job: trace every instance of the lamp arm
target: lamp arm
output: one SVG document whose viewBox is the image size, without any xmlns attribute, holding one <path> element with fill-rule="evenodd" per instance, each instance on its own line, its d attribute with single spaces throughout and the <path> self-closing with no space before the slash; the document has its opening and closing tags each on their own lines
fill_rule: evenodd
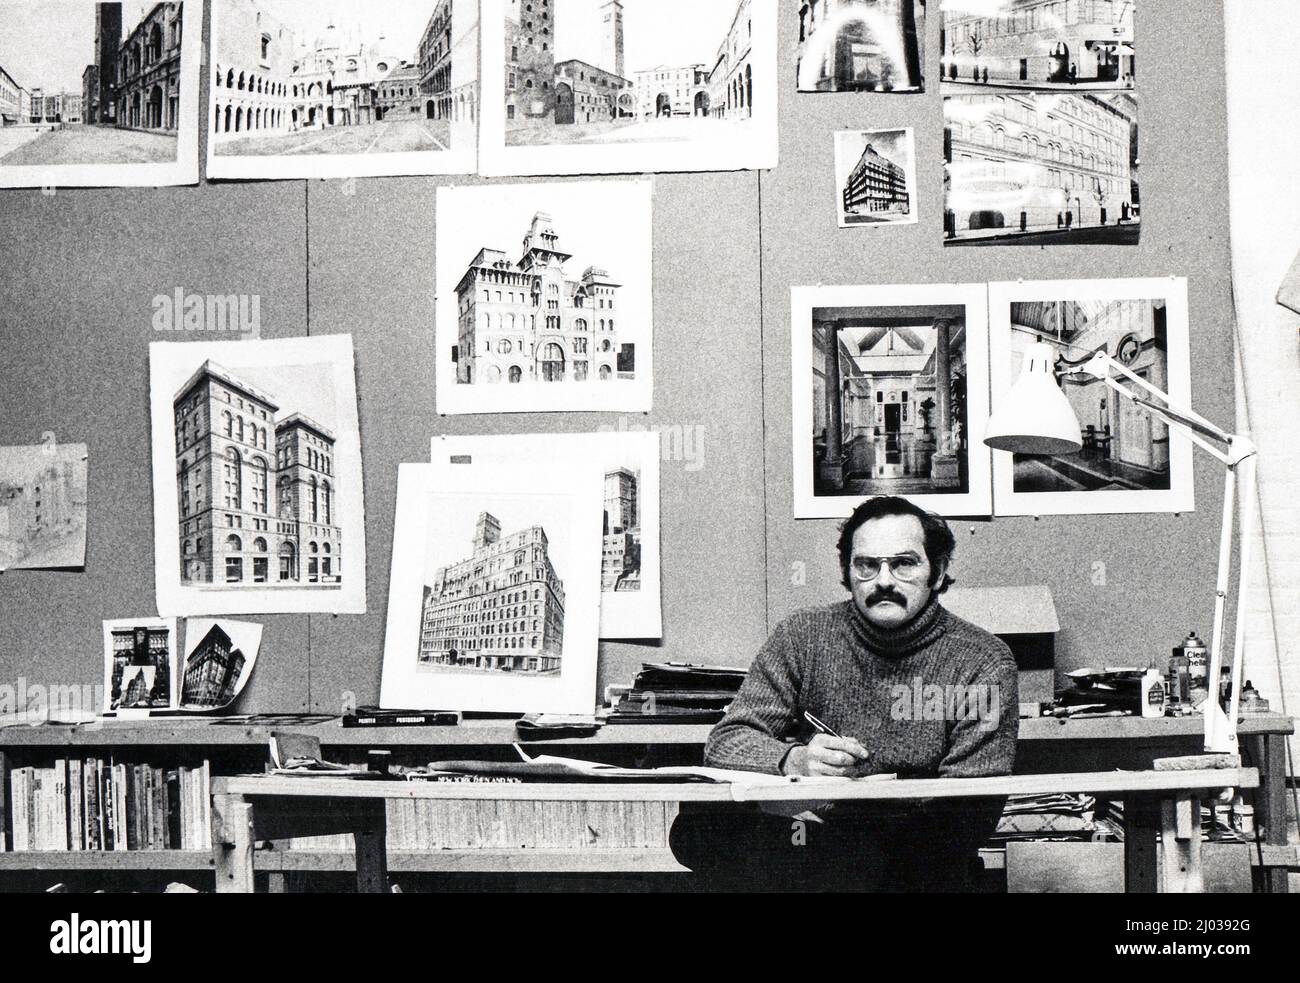
<svg viewBox="0 0 1300 983">
<path fill-rule="evenodd" d="M 1136 394 L 1108 376 L 1103 380 L 1105 384 L 1124 397 L 1146 408 L 1155 416 L 1180 429 L 1187 438 L 1206 452 L 1228 467 L 1232 467 L 1233 461 L 1230 456 L 1211 444 L 1199 434 L 1205 433 L 1217 439 L 1217 430 L 1210 432 L 1194 421 L 1185 419 L 1177 412 Z M 1224 440 L 1230 443 L 1232 438 L 1227 435 Z"/>
<path fill-rule="evenodd" d="M 1098 350 L 1090 360 L 1074 371 L 1078 373 L 1085 373 L 1103 381 L 1110 380 L 1112 371 L 1117 372 L 1136 385 L 1158 398 L 1165 406 L 1162 412 L 1176 414 L 1178 422 L 1225 444 L 1231 442 L 1233 435 L 1223 430 L 1189 408 L 1175 403 L 1169 395 L 1146 381 L 1102 350 Z"/>
</svg>

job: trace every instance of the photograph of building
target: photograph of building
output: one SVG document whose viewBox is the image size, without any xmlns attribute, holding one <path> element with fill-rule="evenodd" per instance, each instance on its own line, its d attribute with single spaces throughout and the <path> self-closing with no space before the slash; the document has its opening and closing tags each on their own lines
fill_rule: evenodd
<svg viewBox="0 0 1300 983">
<path fill-rule="evenodd" d="M 213 624 L 186 658 L 183 670 L 180 702 L 182 706 L 196 708 L 216 708 L 228 705 L 238 693 L 238 686 L 247 662 L 246 656 L 233 642 L 226 630 L 219 624 Z"/>
<path fill-rule="evenodd" d="M 51 446 L 0 447 L 0 569 L 69 568 L 83 567 L 85 558 L 87 494 L 87 447 L 83 444 Z"/>
<path fill-rule="evenodd" d="M 841 227 L 866 225 L 916 223 L 917 217 L 916 206 L 915 155 L 912 130 L 839 131 L 834 137 L 838 218 Z"/>
<path fill-rule="evenodd" d="M 95 3 L 56 0 L 39 6 L 5 1 L 0 13 L 0 166 L 81 165 L 170 162 L 177 158 L 183 84 L 181 68 L 185 18 L 183 2 L 145 3 L 138 1 Z M 48 44 L 49 36 L 58 36 L 59 45 Z"/>
<path fill-rule="evenodd" d="M 794 0 L 798 8 L 799 29 L 796 52 L 797 87 L 799 92 L 919 92 L 924 90 L 924 0 Z"/>
<path fill-rule="evenodd" d="M 604 480 L 604 541 L 602 559 L 602 592 L 639 591 L 641 587 L 641 534 L 639 489 L 640 483 L 640 472 L 626 466 L 606 473 Z"/>
<path fill-rule="evenodd" d="M 464 136 L 452 124 L 475 122 L 478 103 L 477 60 L 478 10 L 473 0 L 379 0 L 366 6 L 364 13 L 306 0 L 215 0 L 210 131 L 216 156 L 357 155 L 447 151 Z"/>
<path fill-rule="evenodd" d="M 305 587 L 337 590 L 343 581 L 343 532 L 339 519 L 334 430 L 298 411 L 282 409 L 275 396 L 206 359 L 176 393 L 173 402 L 181 584 L 241 588 Z"/>
<path fill-rule="evenodd" d="M 970 490 L 970 438 L 967 405 L 967 358 L 965 307 L 947 304 L 919 307 L 817 308 L 813 310 L 812 369 L 812 452 L 814 495 L 825 496 L 964 494 Z"/>
<path fill-rule="evenodd" d="M 1132 89 L 1135 84 L 1134 20 L 1135 0 L 941 0 L 941 76 L 946 87 L 1008 86 L 1036 90 L 1097 90 Z"/>
<path fill-rule="evenodd" d="M 1014 488 L 1015 492 L 1062 492 L 1170 489 L 1170 429 L 1155 416 L 1110 389 L 1102 380 L 1082 375 L 1062 376 L 1062 387 L 1082 426 L 1083 446 L 1078 453 L 1060 456 L 1014 455 Z M 1038 339 L 1071 345 L 1068 362 L 1086 360 L 1085 352 L 1103 350 L 1160 391 L 1169 390 L 1168 333 L 1165 301 L 1096 299 L 1011 303 L 1011 378 L 1018 378 L 1024 349 Z"/>
<path fill-rule="evenodd" d="M 109 677 L 108 711 L 166 709 L 172 706 L 171 678 L 172 650 L 174 633 L 171 628 L 157 624 L 129 625 L 109 622 L 106 627 L 109 638 L 109 651 L 105 653 Z"/>
<path fill-rule="evenodd" d="M 605 269 L 589 265 L 577 280 L 565 279 L 565 264 L 573 255 L 562 251 L 562 243 L 551 216 L 541 211 L 533 216 L 523 242 L 522 256 L 513 261 L 505 252 L 491 248 L 481 248 L 456 288 L 458 308 L 457 382 L 463 384 L 495 383 L 604 381 L 635 377 L 635 346 L 620 344 L 616 317 L 620 286 Z"/>
<path fill-rule="evenodd" d="M 546 530 L 537 524 L 503 535 L 501 521 L 486 510 L 478 515 L 469 557 L 439 568 L 423 593 L 419 661 L 420 668 L 444 671 L 510 672 L 545 675 L 560 673 L 564 646 L 564 585 L 551 561 Z"/>
<path fill-rule="evenodd" d="M 511 146 L 587 143 L 624 143 L 710 139 L 729 132 L 721 123 L 748 121 L 754 114 L 753 24 L 749 0 L 697 4 L 682 0 L 560 0 L 553 5 L 505 0 L 505 142 Z"/>
<path fill-rule="evenodd" d="M 1127 92 L 1063 94 L 1048 92 L 1012 91 L 995 94 L 945 97 L 945 244 L 1137 243 L 1140 233 L 1140 199 L 1138 195 L 1138 120 L 1136 95 Z"/>
</svg>

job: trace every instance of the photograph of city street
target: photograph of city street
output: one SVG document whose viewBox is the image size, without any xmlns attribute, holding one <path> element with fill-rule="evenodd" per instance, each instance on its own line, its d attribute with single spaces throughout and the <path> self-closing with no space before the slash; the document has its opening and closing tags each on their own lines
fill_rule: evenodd
<svg viewBox="0 0 1300 983">
<path fill-rule="evenodd" d="M 364 540 L 359 440 L 351 337 L 321 336 L 308 339 L 207 343 L 154 343 L 150 348 L 157 581 L 160 611 L 170 616 L 364 609 Z"/>
<path fill-rule="evenodd" d="M 214 0 L 209 129 L 213 159 L 221 176 L 245 176 L 245 171 L 228 172 L 221 166 L 232 158 L 262 158 L 248 163 L 261 176 L 297 176 L 317 158 L 386 155 L 422 155 L 424 166 L 435 166 L 430 158 L 473 155 L 478 111 L 478 5 L 460 0 L 374 0 L 366 5 L 324 4 L 311 0 Z M 264 158 L 289 158 L 287 170 Z"/>
<path fill-rule="evenodd" d="M 945 215 L 944 240 L 946 245 L 1031 245 L 1088 243 L 1137 244 L 1140 236 L 1140 213 L 1137 96 L 1131 92 L 1060 93 L 1007 91 L 995 94 L 944 96 Z"/>
<path fill-rule="evenodd" d="M 791 0 L 797 5 L 799 22 L 796 53 L 797 89 L 801 92 L 920 92 L 924 90 L 925 0 Z"/>
<path fill-rule="evenodd" d="M 978 514 L 990 491 L 988 453 L 980 439 L 986 414 L 987 349 L 983 299 L 968 287 L 938 285 L 920 288 L 796 288 L 794 325 L 796 335 L 808 334 L 796 349 L 796 514 L 801 517 L 846 516 L 857 502 L 872 495 L 906 495 L 948 514 Z"/>
<path fill-rule="evenodd" d="M 169 619 L 120 619 L 103 622 L 105 678 L 105 710 L 109 713 L 131 712 L 147 715 L 149 711 L 174 709 L 176 705 L 176 623 Z"/>
<path fill-rule="evenodd" d="M 1133 89 L 1135 82 L 1134 16 L 1135 0 L 941 0 L 941 76 L 945 89 L 991 87 L 1057 91 Z"/>
<path fill-rule="evenodd" d="M 51 445 L 0 447 L 0 570 L 48 568 L 53 569 L 82 568 L 85 560 L 87 513 L 87 446 L 83 444 Z"/>
<path fill-rule="evenodd" d="M 176 162 L 178 155 L 178 134 L 182 125 L 182 95 L 198 82 L 181 71 L 186 23 L 184 3 L 121 2 L 105 3 L 65 0 L 38 3 L 6 1 L 0 4 L 0 169 L 12 167 L 85 166 Z"/>
<path fill-rule="evenodd" d="M 990 295 L 994 406 L 1020 376 L 1028 347 L 1043 341 L 1054 349 L 1057 380 L 1081 426 L 1081 449 L 1061 456 L 994 453 L 995 501 L 998 515 L 1178 511 L 1192 507 L 1190 444 L 1171 438 L 1170 428 L 1158 416 L 1090 373 L 1069 371 L 1087 363 L 1100 350 L 1140 378 L 1185 406 L 1191 406 L 1185 280 L 1165 279 L 991 284 Z M 1115 376 L 1120 385 L 1144 395 L 1131 380 Z"/>
<path fill-rule="evenodd" d="M 650 185 L 644 181 L 595 181 L 582 183 L 438 188 L 436 233 L 438 385 L 435 396 L 441 413 L 648 409 L 651 390 L 651 252 Z"/>
<path fill-rule="evenodd" d="M 917 202 L 913 132 L 909 129 L 892 130 L 842 131 L 835 133 L 834 138 L 838 222 L 841 227 L 917 223 Z"/>
</svg>

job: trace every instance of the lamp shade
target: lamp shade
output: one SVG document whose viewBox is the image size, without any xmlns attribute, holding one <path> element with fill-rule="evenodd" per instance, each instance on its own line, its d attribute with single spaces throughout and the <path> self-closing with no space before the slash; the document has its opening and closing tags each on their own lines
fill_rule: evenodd
<svg viewBox="0 0 1300 983">
<path fill-rule="evenodd" d="M 1067 398 L 1056 381 L 1053 369 L 1055 357 L 1054 347 L 1044 343 L 1033 343 L 1026 349 L 1020 376 L 990 417 L 983 442 L 994 449 L 1024 454 L 1065 454 L 1079 451 L 1082 445 L 1079 421 Z"/>
</svg>

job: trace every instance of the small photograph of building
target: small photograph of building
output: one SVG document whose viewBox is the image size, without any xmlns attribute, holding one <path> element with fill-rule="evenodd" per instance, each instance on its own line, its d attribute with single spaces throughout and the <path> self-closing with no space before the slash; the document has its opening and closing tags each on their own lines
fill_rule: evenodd
<svg viewBox="0 0 1300 983">
<path fill-rule="evenodd" d="M 261 157 L 435 153 L 472 145 L 478 105 L 478 0 L 373 0 L 365 5 L 325 4 L 312 0 L 214 0 L 209 131 L 215 157 Z"/>
<path fill-rule="evenodd" d="M 174 708 L 176 704 L 172 678 L 175 655 L 175 632 L 173 623 L 154 619 L 133 624 L 129 621 L 105 622 L 106 710 L 110 712 L 128 711 L 145 711 Z"/>
<path fill-rule="evenodd" d="M 1079 452 L 1062 456 L 1013 455 L 1015 493 L 1167 490 L 1171 487 L 1169 427 L 1148 411 L 1116 393 L 1101 380 L 1088 375 L 1074 374 L 1061 376 L 1062 387 L 1082 426 L 1083 446 Z M 1085 351 L 1104 351 L 1159 390 L 1169 391 L 1169 334 L 1165 300 L 1122 300 L 1086 299 L 1011 303 L 1011 380 L 1019 377 L 1025 347 L 1037 341 L 1070 346 L 1070 361 L 1077 361 Z"/>
<path fill-rule="evenodd" d="M 505 527 L 495 513 L 481 510 L 475 522 L 468 552 L 436 568 L 424 590 L 418 666 L 427 671 L 513 673 L 543 676 L 560 674 L 564 650 L 565 614 L 564 581 L 556 567 L 545 525 L 532 521 Z M 443 552 L 456 549 L 456 544 L 443 544 Z M 505 509 L 497 509 L 504 515 L 512 514 Z"/>
<path fill-rule="evenodd" d="M 755 114 L 752 0 L 566 0 L 551 3 L 505 0 L 505 141 L 508 146 L 601 143 L 669 142 L 719 138 L 733 130 L 726 124 L 748 122 Z"/>
<path fill-rule="evenodd" d="M 892 224 L 913 224 L 917 221 L 915 156 L 913 134 L 910 129 L 862 131 L 840 131 L 834 134 L 837 210 L 840 227 Z"/>
<path fill-rule="evenodd" d="M 204 619 L 193 619 L 186 624 L 186 646 L 188 650 L 181 669 L 180 707 L 187 710 L 211 710 L 228 706 L 239 695 L 255 664 L 262 635 L 262 625 L 253 623 Z"/>
<path fill-rule="evenodd" d="M 236 589 L 308 588 L 338 591 L 345 579 L 345 544 L 339 500 L 341 484 L 352 479 L 336 467 L 335 393 L 319 366 L 270 366 L 230 371 L 210 359 L 202 362 L 174 395 L 173 406 L 181 584 Z"/>
<path fill-rule="evenodd" d="M 1134 20 L 1135 0 L 941 0 L 941 76 L 945 88 L 1004 87 L 1046 91 L 1133 89 L 1135 82 Z"/>
<path fill-rule="evenodd" d="M 945 236 L 946 245 L 1088 243 L 1137 244 L 1140 234 L 1140 202 L 1138 178 L 1138 101 L 1131 92 L 1065 93 L 1009 90 L 978 95 L 944 96 Z"/>
<path fill-rule="evenodd" d="M 797 89 L 801 92 L 920 92 L 924 90 L 924 28 L 925 0 L 792 0 L 798 11 L 798 31 L 796 53 Z"/>
<path fill-rule="evenodd" d="M 85 444 L 0 447 L 0 570 L 48 568 L 82 568 L 85 561 L 87 517 L 87 448 Z"/>
<path fill-rule="evenodd" d="M 36 4 L 0 1 L 0 166 L 107 165 L 176 162 L 182 98 L 193 81 L 182 77 L 181 63 L 186 24 L 184 3 L 130 1 L 107 3 L 61 0 Z"/>
<path fill-rule="evenodd" d="M 966 310 L 961 304 L 939 304 L 923 306 L 819 307 L 812 311 L 812 433 L 805 438 L 812 442 L 813 491 L 815 496 L 928 495 L 967 494 L 971 489 L 971 455 Z"/>
<path fill-rule="evenodd" d="M 604 479 L 604 539 L 602 559 L 602 592 L 637 591 L 641 590 L 640 468 L 622 467 L 606 473 Z"/>
</svg>

